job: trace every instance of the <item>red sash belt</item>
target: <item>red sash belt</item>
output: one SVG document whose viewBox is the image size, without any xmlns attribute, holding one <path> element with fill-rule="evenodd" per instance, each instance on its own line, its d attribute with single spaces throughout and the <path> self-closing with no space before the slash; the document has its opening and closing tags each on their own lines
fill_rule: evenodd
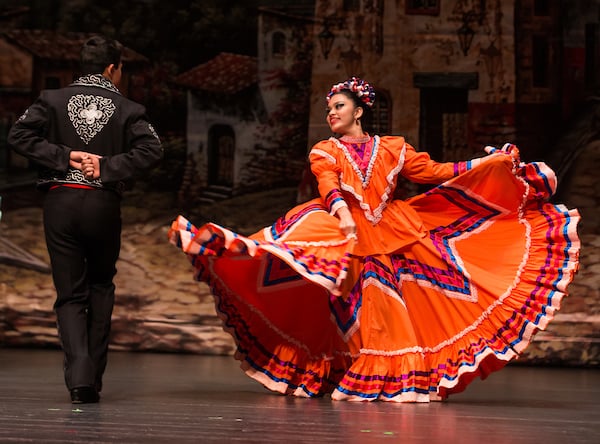
<svg viewBox="0 0 600 444">
<path fill-rule="evenodd" d="M 50 187 L 49 190 L 52 190 L 60 187 L 64 187 L 82 189 L 86 189 L 93 190 L 97 188 L 95 188 L 87 185 L 79 184 L 57 184 Z"/>
</svg>

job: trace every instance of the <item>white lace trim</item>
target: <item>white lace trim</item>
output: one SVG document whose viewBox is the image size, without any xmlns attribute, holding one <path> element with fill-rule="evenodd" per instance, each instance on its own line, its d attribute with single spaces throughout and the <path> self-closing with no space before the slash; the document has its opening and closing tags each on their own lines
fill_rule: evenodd
<svg viewBox="0 0 600 444">
<path fill-rule="evenodd" d="M 393 190 L 396 184 L 396 179 L 403 167 L 405 159 L 406 147 L 406 142 L 402 148 L 397 164 L 388 174 L 386 178 L 387 184 L 386 188 L 380 198 L 380 203 L 373 211 L 369 205 L 363 201 L 363 196 L 355 190 L 353 186 L 344 182 L 342 177 L 340 177 L 340 187 L 345 191 L 353 195 L 357 200 L 366 218 L 372 225 L 376 225 L 381 220 L 383 212 L 387 206 L 389 200 L 393 193 Z"/>
<path fill-rule="evenodd" d="M 343 152 L 345 156 L 348 161 L 352 166 L 355 172 L 360 179 L 362 184 L 362 188 L 365 189 L 368 185 L 373 171 L 373 167 L 376 160 L 379 148 L 379 136 L 374 136 L 373 148 L 367 169 L 364 176 L 359 166 L 354 159 L 348 150 L 347 147 L 336 138 L 331 136 L 329 140 L 334 142 Z"/>
<path fill-rule="evenodd" d="M 337 163 L 335 157 L 323 150 L 318 148 L 316 149 L 312 149 L 309 155 L 309 157 L 314 155 L 318 155 L 327 159 L 330 163 L 335 164 Z"/>
</svg>

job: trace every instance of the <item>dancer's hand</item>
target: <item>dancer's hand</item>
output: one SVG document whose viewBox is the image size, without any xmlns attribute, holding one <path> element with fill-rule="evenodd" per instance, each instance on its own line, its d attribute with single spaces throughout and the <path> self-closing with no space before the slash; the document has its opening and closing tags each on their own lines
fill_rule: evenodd
<svg viewBox="0 0 600 444">
<path fill-rule="evenodd" d="M 100 164 L 99 162 L 100 156 L 90 154 L 84 157 L 81 162 L 82 166 L 82 171 L 86 179 L 90 180 L 94 179 L 98 179 L 100 176 Z"/>
<path fill-rule="evenodd" d="M 492 146 L 487 146 L 483 149 L 490 155 L 497 153 L 508 155 L 512 158 L 514 162 L 518 164 L 520 161 L 520 155 L 518 147 L 515 144 L 505 143 L 501 149 L 498 149 Z"/>
<path fill-rule="evenodd" d="M 83 172 L 87 180 L 96 179 L 100 177 L 100 170 L 99 159 L 102 157 L 96 154 L 81 151 L 71 151 L 70 154 L 69 166 L 77 169 Z"/>
<path fill-rule="evenodd" d="M 474 159 L 471 162 L 473 168 L 495 158 L 502 158 L 506 159 L 506 156 L 510 156 L 514 169 L 520 165 L 520 160 L 519 151 L 515 144 L 505 143 L 503 147 L 499 149 L 495 147 L 487 145 L 484 149 L 489 155 Z"/>
<path fill-rule="evenodd" d="M 88 153 L 81 151 L 72 151 L 70 152 L 69 165 L 71 167 L 80 170 L 82 170 L 82 166 L 81 164 L 83 157 L 87 155 Z"/>
<path fill-rule="evenodd" d="M 355 223 L 349 210 L 347 207 L 342 207 L 338 209 L 336 214 L 340 220 L 339 227 L 343 234 L 347 236 L 352 235 L 356 236 L 356 232 L 357 228 Z"/>
</svg>

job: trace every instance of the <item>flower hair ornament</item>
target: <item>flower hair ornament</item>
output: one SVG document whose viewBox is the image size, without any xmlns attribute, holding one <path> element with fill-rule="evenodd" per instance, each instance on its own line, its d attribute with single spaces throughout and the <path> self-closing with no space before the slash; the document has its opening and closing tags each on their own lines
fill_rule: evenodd
<svg viewBox="0 0 600 444">
<path fill-rule="evenodd" d="M 351 77 L 351 78 L 343 82 L 333 85 L 327 96 L 327 103 L 332 96 L 344 90 L 348 90 L 356 94 L 362 102 L 369 107 L 373 106 L 375 99 L 375 92 L 372 86 L 367 82 L 357 77 Z"/>
</svg>

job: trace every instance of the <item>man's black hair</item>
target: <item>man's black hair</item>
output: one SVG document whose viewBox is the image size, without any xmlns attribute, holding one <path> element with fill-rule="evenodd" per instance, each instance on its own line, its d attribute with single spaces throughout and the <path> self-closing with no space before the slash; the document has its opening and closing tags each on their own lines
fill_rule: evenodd
<svg viewBox="0 0 600 444">
<path fill-rule="evenodd" d="M 80 59 L 82 74 L 98 74 L 103 72 L 105 68 L 112 64 L 118 67 L 121 61 L 122 51 L 122 45 L 117 41 L 103 36 L 97 35 L 88 39 L 83 45 L 80 55 Z"/>
</svg>

